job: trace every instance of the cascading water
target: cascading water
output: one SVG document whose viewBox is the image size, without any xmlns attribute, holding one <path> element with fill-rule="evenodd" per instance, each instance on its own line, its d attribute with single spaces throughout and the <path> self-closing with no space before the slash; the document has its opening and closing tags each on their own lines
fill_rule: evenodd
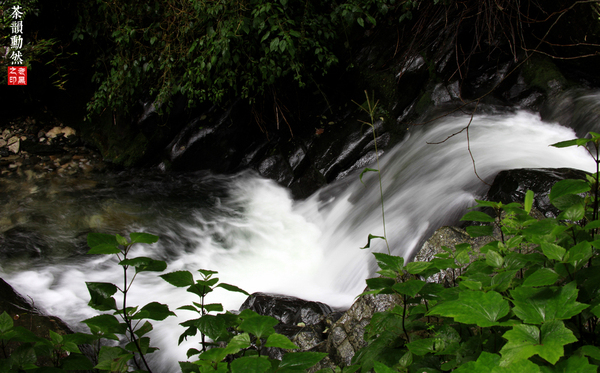
<svg viewBox="0 0 600 373">
<path fill-rule="evenodd" d="M 82 242 L 89 229 L 111 233 L 142 230 L 162 236 L 158 244 L 136 248 L 136 254 L 168 260 L 168 271 L 207 269 L 217 270 L 222 281 L 236 285 L 251 293 L 257 291 L 281 293 L 324 302 L 334 307 L 347 308 L 364 287 L 373 270 L 371 251 L 386 251 L 384 243 L 375 241 L 372 250 L 360 250 L 369 234 L 382 235 L 381 205 L 377 175 L 371 171 L 363 177 L 364 185 L 355 173 L 323 189 L 305 201 L 293 201 L 288 191 L 251 173 L 227 177 L 202 174 L 156 177 L 147 180 L 120 182 L 108 178 L 87 189 L 38 184 L 20 189 L 30 191 L 20 204 L 21 208 L 43 219 L 23 219 L 20 224 L 29 231 L 37 231 L 50 251 L 53 247 L 75 247 L 78 254 L 55 249 L 50 255 L 42 251 L 42 259 L 25 262 L 18 260 L 3 263 L 1 275 L 20 292 L 31 296 L 39 307 L 78 328 L 79 321 L 96 313 L 86 305 L 89 299 L 85 281 L 121 282 L 122 269 L 106 256 L 86 257 Z M 469 144 L 465 132 L 449 137 L 470 123 L 470 116 L 449 117 L 422 128 L 415 127 L 404 141 L 382 156 L 381 163 L 387 233 L 393 254 L 412 258 L 423 240 L 441 225 L 454 223 L 488 188 L 475 174 L 470 148 L 479 177 L 489 183 L 500 170 L 514 168 L 569 167 L 592 171 L 595 164 L 583 148 L 556 149 L 547 145 L 576 137 L 572 130 L 557 124 L 543 123 L 536 114 L 519 112 L 509 114 L 474 117 L 469 129 Z M 196 316 L 186 311 L 176 311 L 179 317 L 154 323 L 153 343 L 161 348 L 153 362 L 161 372 L 178 371 L 177 361 L 186 360 L 185 351 L 197 342 L 189 341 L 182 347 L 177 347 L 178 336 L 183 330 L 177 323 Z M 137 278 L 129 298 L 130 305 L 159 301 L 168 304 L 172 310 L 196 300 L 192 294 L 173 287 L 151 273 Z M 211 293 L 209 302 L 222 302 L 226 309 L 237 309 L 244 299 L 242 295 L 224 292 Z M 427 144 L 444 140 L 440 145 Z"/>
</svg>

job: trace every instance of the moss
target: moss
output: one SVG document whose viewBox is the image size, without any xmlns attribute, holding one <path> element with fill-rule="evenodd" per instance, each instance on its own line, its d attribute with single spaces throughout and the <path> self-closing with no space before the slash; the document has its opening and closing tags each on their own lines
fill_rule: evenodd
<svg viewBox="0 0 600 373">
<path fill-rule="evenodd" d="M 521 72 L 524 79 L 527 84 L 543 91 L 544 93 L 549 94 L 563 88 L 567 85 L 567 80 L 554 63 L 549 57 L 534 54 L 524 65 Z"/>
<path fill-rule="evenodd" d="M 433 105 L 433 101 L 431 97 L 431 91 L 427 90 L 421 97 L 418 101 L 415 107 L 415 110 L 418 116 L 419 115 L 424 114 L 427 110 L 429 108 Z"/>
<path fill-rule="evenodd" d="M 84 129 L 82 134 L 84 138 L 92 143 L 102 154 L 104 160 L 119 165 L 126 167 L 134 166 L 140 163 L 146 154 L 149 146 L 149 142 L 145 135 L 132 126 L 127 124 L 128 120 L 117 117 L 115 119 L 111 114 L 106 114 L 96 119 L 93 124 Z"/>
</svg>

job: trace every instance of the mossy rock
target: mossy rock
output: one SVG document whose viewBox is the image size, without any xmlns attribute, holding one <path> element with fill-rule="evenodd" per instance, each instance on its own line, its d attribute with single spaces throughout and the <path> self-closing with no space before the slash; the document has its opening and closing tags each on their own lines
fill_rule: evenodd
<svg viewBox="0 0 600 373">
<path fill-rule="evenodd" d="M 521 72 L 525 82 L 530 86 L 539 89 L 547 95 L 549 95 L 565 89 L 568 84 L 567 80 L 553 61 L 548 57 L 537 54 L 533 54 L 523 66 Z"/>
<path fill-rule="evenodd" d="M 128 167 L 134 166 L 140 164 L 146 155 L 149 146 L 149 142 L 145 135 L 129 123 L 128 119 L 118 115 L 114 117 L 109 113 L 107 113 L 98 118 L 94 123 L 83 130 L 83 137 L 94 145 L 102 154 L 104 160 L 121 166 Z"/>
</svg>

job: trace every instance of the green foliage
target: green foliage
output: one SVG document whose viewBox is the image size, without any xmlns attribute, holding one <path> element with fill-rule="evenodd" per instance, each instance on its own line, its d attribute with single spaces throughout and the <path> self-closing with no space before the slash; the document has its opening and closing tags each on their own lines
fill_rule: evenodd
<svg viewBox="0 0 600 373">
<path fill-rule="evenodd" d="M 14 373 L 26 371 L 31 372 L 63 372 L 75 370 L 91 370 L 94 365 L 81 352 L 78 345 L 91 341 L 91 336 L 80 333 L 61 335 L 49 329 L 49 338 L 42 338 L 36 335 L 31 331 L 22 327 L 15 327 L 12 319 L 5 310 L 0 316 L 0 372 Z M 47 366 L 38 366 L 45 359 Z"/>
<path fill-rule="evenodd" d="M 145 358 L 146 354 L 152 353 L 158 349 L 150 346 L 150 340 L 147 334 L 154 328 L 148 320 L 154 320 L 159 321 L 175 314 L 169 310 L 168 306 L 157 302 L 151 302 L 143 306 L 127 307 L 127 295 L 137 274 L 141 272 L 163 272 L 167 266 L 165 262 L 146 257 L 130 257 L 130 251 L 134 244 L 152 244 L 158 241 L 158 237 L 147 233 L 131 233 L 129 239 L 119 235 L 111 235 L 99 233 L 90 233 L 87 238 L 89 249 L 88 254 L 116 255 L 123 270 L 123 287 L 121 288 L 114 284 L 101 282 L 86 282 L 91 298 L 89 306 L 100 311 L 111 311 L 113 314 L 102 314 L 83 321 L 90 329 L 93 335 L 98 341 L 98 363 L 94 368 L 101 371 L 124 372 L 128 370 L 131 361 L 139 369 L 151 370 Z M 101 338 L 111 339 L 123 342 L 121 346 L 100 346 L 99 342 Z M 122 308 L 117 307 L 117 302 L 113 296 L 118 293 L 122 293 Z M 134 268 L 134 275 L 128 280 L 129 268 Z"/>
<path fill-rule="evenodd" d="M 178 308 L 198 313 L 199 317 L 181 323 L 186 329 L 179 338 L 179 343 L 186 339 L 199 333 L 201 337 L 201 349 L 190 348 L 187 353 L 187 357 L 197 356 L 197 361 L 180 363 L 183 372 L 272 372 L 303 371 L 313 366 L 326 356 L 326 354 L 310 352 L 287 352 L 280 361 L 267 358 L 264 354 L 264 348 L 280 348 L 288 351 L 299 348 L 285 336 L 275 332 L 274 327 L 279 321 L 271 316 L 263 316 L 247 308 L 238 315 L 223 311 L 222 305 L 217 303 L 206 303 L 206 296 L 218 288 L 250 295 L 234 285 L 218 282 L 217 272 L 209 270 L 199 270 L 201 279 L 196 280 L 190 271 L 178 271 L 160 275 L 164 280 L 176 287 L 186 287 L 187 291 L 197 295 L 200 299 L 192 304 Z"/>
<path fill-rule="evenodd" d="M 380 269 L 378 278 L 366 280 L 372 294 L 397 294 L 404 302 L 390 310 L 374 315 L 365 333 L 368 345 L 355 356 L 354 363 L 361 365 L 363 373 L 373 368 L 378 372 L 536 372 L 597 371 L 600 360 L 600 350 L 596 347 L 600 297 L 596 287 L 600 276 L 598 256 L 598 194 L 600 134 L 591 133 L 589 138 L 558 143 L 553 146 L 587 146 L 597 165 L 596 173 L 583 180 L 564 180 L 555 184 L 550 193 L 550 202 L 562 212 L 557 218 L 536 219 L 532 215 L 533 193 L 528 190 L 523 204 L 477 201 L 475 208 L 488 209 L 467 212 L 462 220 L 476 222 L 468 231 L 472 236 L 493 235 L 494 229 L 499 233 L 494 241 L 474 251 L 468 244 L 456 245 L 455 250 L 446 248 L 431 261 L 405 264 L 403 259 L 384 254 L 375 254 Z M 424 281 L 441 270 L 448 274 L 460 269 L 460 275 L 452 279 L 456 286 L 447 288 Z"/>
<path fill-rule="evenodd" d="M 265 94 L 272 95 L 271 89 L 278 81 L 293 81 L 300 87 L 327 73 L 332 66 L 338 63 L 336 52 L 346 29 L 356 24 L 366 28 L 366 22 L 375 25 L 377 14 L 385 14 L 396 6 L 394 0 L 383 0 L 328 2 L 308 2 L 292 0 L 179 1 L 175 0 L 132 3 L 124 0 L 86 2 L 80 9 L 79 23 L 73 34 L 73 39 L 98 42 L 104 52 L 98 55 L 94 80 L 99 86 L 88 108 L 97 114 L 108 108 L 127 109 L 131 102 L 148 94 L 156 101 L 159 107 L 170 103 L 170 98 L 179 92 L 187 96 L 190 106 L 203 101 L 218 102 L 236 97 L 252 101 Z"/>
</svg>

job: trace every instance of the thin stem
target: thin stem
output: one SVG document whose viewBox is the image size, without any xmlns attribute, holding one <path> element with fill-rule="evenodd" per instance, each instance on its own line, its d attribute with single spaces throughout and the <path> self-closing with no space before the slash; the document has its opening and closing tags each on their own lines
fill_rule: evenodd
<svg viewBox="0 0 600 373">
<path fill-rule="evenodd" d="M 377 163 L 377 169 L 379 180 L 380 195 L 381 203 L 382 216 L 383 226 L 383 236 L 387 246 L 388 254 L 391 255 L 391 252 L 387 238 L 386 229 L 385 217 L 384 200 L 383 194 L 382 185 L 381 169 L 379 163 L 379 159 L 377 145 L 377 141 L 374 140 L 375 145 L 375 151 Z M 376 140 L 376 136 L 375 129 L 374 125 L 372 125 L 372 131 L 374 139 Z M 371 114 L 371 120 L 373 124 L 373 117 Z"/>
<path fill-rule="evenodd" d="M 153 373 L 149 366 L 142 352 L 138 341 L 135 335 L 131 320 L 127 317 L 127 308 L 126 304 L 127 300 L 127 293 L 131 284 L 131 282 L 128 286 L 127 279 L 127 273 L 128 265 L 123 265 L 124 275 L 124 280 L 123 303 L 123 308 L 122 313 L 123 319 L 125 323 L 130 334 L 131 340 L 133 341 L 136 348 L 148 372 Z M 126 260 L 129 247 L 126 247 L 123 254 L 123 259 Z M 138 369 L 141 368 L 139 364 L 134 357 L 134 362 Z"/>
<path fill-rule="evenodd" d="M 403 294 L 403 307 L 404 305 L 403 311 L 402 324 L 402 328 L 407 340 L 407 343 L 410 343 L 410 338 L 406 330 L 405 326 L 405 322 L 407 307 L 407 296 Z"/>
</svg>

